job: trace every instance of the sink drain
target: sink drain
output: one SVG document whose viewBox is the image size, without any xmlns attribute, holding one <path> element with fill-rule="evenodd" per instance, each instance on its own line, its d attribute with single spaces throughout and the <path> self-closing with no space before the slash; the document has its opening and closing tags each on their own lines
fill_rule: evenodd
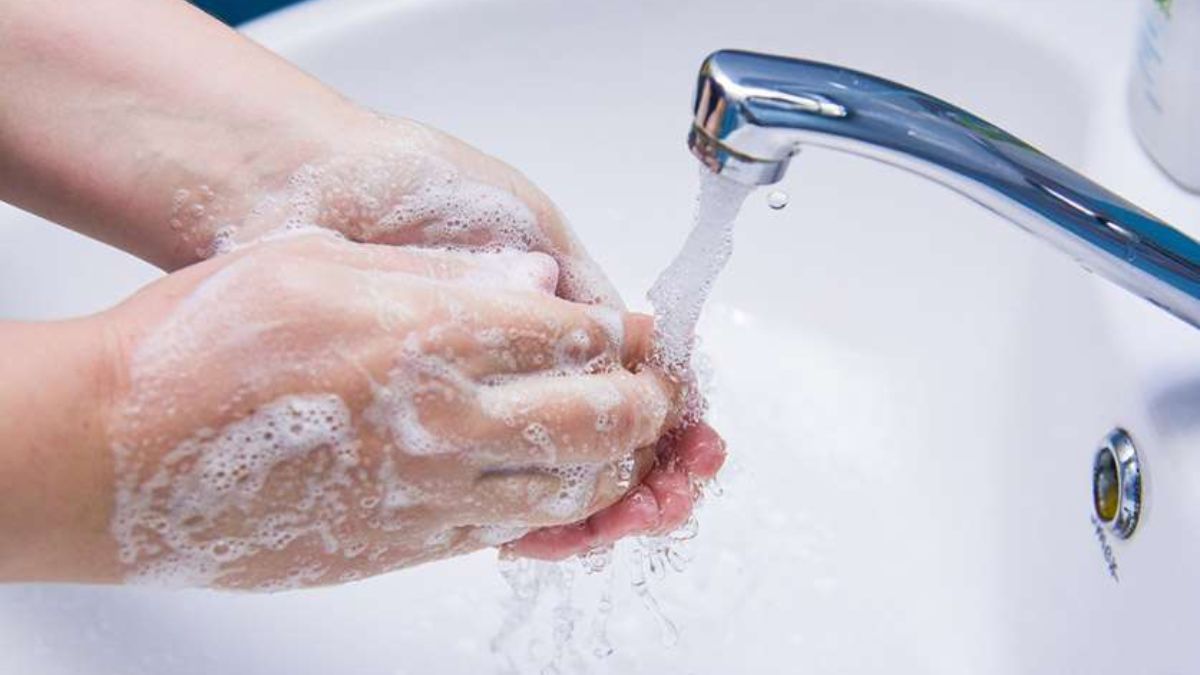
<svg viewBox="0 0 1200 675">
<path fill-rule="evenodd" d="M 1136 448 L 1130 435 L 1124 430 L 1118 428 L 1109 433 L 1098 448 L 1094 457 L 1092 475 L 1094 512 L 1100 522 L 1106 524 L 1114 535 L 1123 539 L 1130 537 L 1138 525 L 1142 499 L 1140 467 Z"/>
</svg>

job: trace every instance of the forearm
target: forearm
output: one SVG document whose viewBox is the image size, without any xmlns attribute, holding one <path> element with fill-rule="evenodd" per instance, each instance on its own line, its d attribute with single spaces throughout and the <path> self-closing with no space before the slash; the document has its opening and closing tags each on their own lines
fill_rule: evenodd
<svg viewBox="0 0 1200 675">
<path fill-rule="evenodd" d="M 238 202 L 239 195 L 255 195 L 282 183 L 295 168 L 320 152 L 330 130 L 362 114 L 330 89 L 180 0 L 70 0 L 48 3 L 37 0 L 0 0 L 0 198 L 172 270 L 204 256 L 223 220 L 240 218 L 251 205 Z"/>
<path fill-rule="evenodd" d="M 107 354 L 112 351 L 99 317 L 55 323 L 0 323 L 0 457 L 0 581 L 105 581 L 117 578 L 115 553 L 108 530 L 112 495 L 111 461 L 104 427 L 109 405 L 105 394 L 112 386 Z"/>
</svg>

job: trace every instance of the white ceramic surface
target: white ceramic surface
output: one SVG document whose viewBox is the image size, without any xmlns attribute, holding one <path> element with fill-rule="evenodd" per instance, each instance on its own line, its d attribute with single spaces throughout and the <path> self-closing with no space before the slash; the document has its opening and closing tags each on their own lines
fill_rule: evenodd
<svg viewBox="0 0 1200 675">
<path fill-rule="evenodd" d="M 749 198 L 737 230 L 736 251 L 702 326 L 716 373 L 713 418 L 731 444 L 725 495 L 706 504 L 691 566 L 654 584 L 656 594 L 682 633 L 676 647 L 662 646 L 653 622 L 626 589 L 619 596 L 610 631 L 617 653 L 587 665 L 595 672 L 1184 673 L 1200 668 L 1200 566 L 1200 333 L 1111 287 L 993 215 L 936 185 L 883 166 L 814 150 L 797 158 L 782 186 L 792 204 L 773 212 L 760 191 Z M 838 62 L 924 88 L 998 123 L 1197 236 L 1200 201 L 1172 186 L 1139 151 L 1129 132 L 1122 96 L 1136 24 L 1132 1 L 840 0 L 615 0 L 603 3 L 560 0 L 318 0 L 257 22 L 248 34 L 369 106 L 434 123 L 513 163 L 554 196 L 633 305 L 676 250 L 689 224 L 697 166 L 684 147 L 695 68 L 710 50 L 734 46 Z M 487 647 L 501 620 L 505 588 L 488 553 L 336 588 L 263 597 L 144 589 L 23 586 L 0 588 L 0 672 L 40 675 L 86 673 L 479 673 L 498 667 Z M 111 305 L 157 273 L 141 263 L 7 207 L 0 207 L 0 317 L 62 317 Z M 1148 507 L 1135 538 L 1114 544 L 1121 582 L 1110 579 L 1090 522 L 1090 460 L 1097 441 L 1115 424 L 1131 430 L 1145 457 Z"/>
</svg>

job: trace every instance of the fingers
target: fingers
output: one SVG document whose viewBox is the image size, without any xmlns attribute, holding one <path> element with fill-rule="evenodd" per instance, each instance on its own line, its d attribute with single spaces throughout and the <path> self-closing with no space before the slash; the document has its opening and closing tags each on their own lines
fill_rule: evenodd
<svg viewBox="0 0 1200 675">
<path fill-rule="evenodd" d="M 305 235 L 285 243 L 288 257 L 335 267 L 345 284 L 354 289 L 347 302 L 359 302 L 375 316 L 380 327 L 391 332 L 408 331 L 422 351 L 456 364 L 471 379 L 549 371 L 560 373 L 594 372 L 645 360 L 652 334 L 652 318 L 642 315 L 626 315 L 610 308 L 572 303 L 553 296 L 559 274 L 557 263 L 547 254 L 510 251 L 471 253 L 359 244 L 327 236 Z"/>
<path fill-rule="evenodd" d="M 551 560 L 561 559 L 585 552 L 592 548 L 611 544 L 624 537 L 645 534 L 662 534 L 677 529 L 687 521 L 695 504 L 695 483 L 713 477 L 723 462 L 725 455 L 724 443 L 708 424 L 700 423 L 692 426 L 666 442 L 659 462 L 638 486 L 611 506 L 594 514 L 583 521 L 566 525 L 538 529 L 505 546 L 504 553 L 511 555 Z"/>
<path fill-rule="evenodd" d="M 456 507 L 461 519 L 460 524 L 493 524 L 519 521 L 522 525 L 536 527 L 561 522 L 563 517 L 555 518 L 553 513 L 560 493 L 564 490 L 563 480 L 554 474 L 536 469 L 485 472 Z"/>
<path fill-rule="evenodd" d="M 643 482 L 610 507 L 596 513 L 582 521 L 570 524 L 540 528 L 507 545 L 504 552 L 517 556 L 551 560 L 558 560 L 587 551 L 592 548 L 611 544 L 625 537 L 643 534 L 662 534 L 678 528 L 686 521 L 691 512 L 694 502 L 690 479 L 679 469 L 654 468 Z"/>
<path fill-rule="evenodd" d="M 619 370 L 600 374 L 563 377 L 532 377 L 481 390 L 479 394 L 479 418 L 466 427 L 467 431 L 488 444 L 507 448 L 503 462 L 561 464 L 568 463 L 606 463 L 617 461 L 635 448 L 653 445 L 665 430 L 674 394 L 669 381 L 650 370 L 637 374 Z M 457 426 L 464 428 L 461 418 Z"/>
<path fill-rule="evenodd" d="M 590 256 L 561 213 L 549 198 L 518 171 L 459 142 L 456 150 L 469 166 L 480 172 L 480 178 L 493 185 L 502 186 L 532 213 L 537 231 L 531 242 L 536 248 L 554 257 L 561 269 L 556 292 L 559 297 L 582 304 L 601 305 L 624 311 L 624 305 L 618 292 L 599 266 Z"/>
<path fill-rule="evenodd" d="M 289 252 L 318 262 L 337 264 L 344 267 L 363 271 L 412 275 L 435 281 L 451 281 L 484 288 L 534 292 L 552 296 L 558 283 L 559 267 L 552 257 L 543 253 L 502 250 L 490 252 L 473 252 L 413 247 L 404 247 L 351 242 L 319 229 L 309 233 L 298 235 L 288 244 Z"/>
<path fill-rule="evenodd" d="M 693 477 L 701 480 L 713 478 L 722 466 L 726 456 L 726 444 L 713 428 L 705 423 L 701 422 L 683 429 L 672 443 L 677 463 L 684 471 Z"/>
<path fill-rule="evenodd" d="M 618 310 L 624 310 L 625 306 L 619 294 L 600 268 L 578 244 L 555 256 L 561 268 L 561 273 L 556 295 L 568 300 L 585 304 L 606 306 Z"/>
<path fill-rule="evenodd" d="M 463 364 L 471 377 L 549 371 L 600 370 L 619 365 L 631 367 L 646 360 L 653 334 L 653 319 L 647 315 L 623 313 L 610 307 L 586 305 L 553 297 L 562 276 L 556 259 L 544 253 L 514 251 L 470 252 L 355 243 L 316 231 L 275 242 L 289 256 L 355 273 L 350 283 L 358 285 L 356 296 L 371 299 L 385 316 L 380 324 L 398 330 L 414 327 L 400 318 L 410 316 L 414 322 L 432 313 L 438 330 L 429 332 L 423 346 L 429 351 L 447 354 Z M 452 285 L 427 287 L 425 301 L 413 302 L 413 277 L 433 282 L 447 282 Z M 447 314 L 446 309 L 452 301 L 457 309 Z M 392 298 L 404 298 L 404 302 L 388 301 Z"/>
<path fill-rule="evenodd" d="M 631 487 L 640 485 L 656 464 L 656 451 L 654 446 L 645 446 L 638 449 L 618 461 L 611 463 L 599 475 L 595 485 L 592 498 L 587 508 L 576 514 L 571 518 L 548 524 L 562 524 L 579 520 L 610 507 L 619 501 L 630 491 Z"/>
<path fill-rule="evenodd" d="M 606 307 L 581 305 L 541 294 L 497 292 L 493 289 L 463 289 L 459 295 L 465 308 L 459 317 L 458 350 L 475 358 L 471 373 L 478 378 L 549 371 L 559 373 L 595 372 L 644 361 L 649 351 L 653 330 L 653 318 L 638 314 L 624 314 Z"/>
<path fill-rule="evenodd" d="M 577 521 L 618 501 L 630 486 L 641 482 L 654 464 L 654 448 L 647 447 L 634 452 L 626 459 L 606 465 L 568 465 L 556 467 L 533 467 L 487 471 L 476 481 L 475 486 L 455 505 L 463 524 L 519 523 L 526 527 L 554 526 Z"/>
</svg>

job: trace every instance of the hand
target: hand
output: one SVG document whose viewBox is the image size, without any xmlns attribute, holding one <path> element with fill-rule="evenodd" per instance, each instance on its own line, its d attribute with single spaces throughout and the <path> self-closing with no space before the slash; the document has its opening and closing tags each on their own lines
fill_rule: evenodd
<svg viewBox="0 0 1200 675">
<path fill-rule="evenodd" d="M 307 235 L 266 242 L 196 265 L 153 284 L 112 312 L 122 332 L 124 378 L 116 393 L 109 433 L 116 453 L 117 488 L 112 522 L 122 564 L 133 579 L 192 585 L 268 588 L 333 583 L 510 541 L 530 528 L 574 522 L 618 501 L 651 468 L 656 440 L 674 423 L 672 384 L 649 369 L 633 372 L 649 343 L 649 318 L 556 299 L 557 265 L 545 255 L 517 253 L 471 254 L 355 244 L 326 235 Z"/>
</svg>

